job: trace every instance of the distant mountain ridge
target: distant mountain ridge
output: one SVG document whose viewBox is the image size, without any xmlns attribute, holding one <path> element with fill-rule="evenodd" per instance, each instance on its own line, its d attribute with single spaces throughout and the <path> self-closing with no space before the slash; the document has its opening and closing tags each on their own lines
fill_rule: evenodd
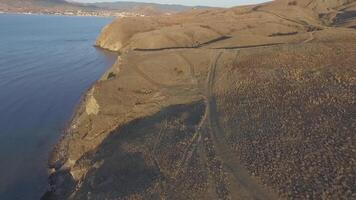
<svg viewBox="0 0 356 200">
<path fill-rule="evenodd" d="M 75 6 L 79 5 L 75 3 L 70 3 L 64 0 L 0 0 L 0 3 L 1 7 L 9 8 L 10 9 L 19 8 L 23 8 L 27 7 L 31 8 L 36 7 L 36 8 L 43 7 L 63 6 Z"/>
<path fill-rule="evenodd" d="M 49 12 L 83 11 L 86 12 L 106 12 L 111 13 L 108 15 L 113 15 L 119 12 L 133 12 L 142 14 L 147 15 L 155 15 L 164 13 L 177 12 L 183 11 L 190 10 L 194 8 L 208 8 L 206 7 L 193 7 L 174 4 L 166 4 L 148 3 L 132 2 L 128 1 L 122 2 L 82 3 L 80 3 L 75 1 L 57 0 L 0 0 L 0 11 L 17 12 L 33 12 L 37 13 L 42 11 Z"/>
<path fill-rule="evenodd" d="M 36 4 L 38 5 L 51 3 L 60 4 L 70 4 L 67 1 L 63 0 L 0 0 L 0 3 L 12 5 L 16 5 L 21 3 L 30 4 Z"/>
<path fill-rule="evenodd" d="M 102 8 L 115 9 L 124 10 L 128 10 L 140 8 L 149 7 L 162 11 L 171 12 L 178 12 L 196 8 L 209 8 L 211 7 L 199 6 L 187 6 L 176 4 L 159 4 L 155 3 L 135 2 L 125 1 L 122 1 L 118 2 L 106 2 L 90 3 L 85 5 L 90 5 Z"/>
</svg>

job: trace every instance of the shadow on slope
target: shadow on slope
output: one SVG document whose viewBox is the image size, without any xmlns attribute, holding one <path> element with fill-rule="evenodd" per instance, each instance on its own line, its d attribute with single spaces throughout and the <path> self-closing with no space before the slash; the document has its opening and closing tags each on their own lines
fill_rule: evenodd
<svg viewBox="0 0 356 200">
<path fill-rule="evenodd" d="M 192 136 L 195 132 L 196 126 L 201 120 L 204 110 L 204 106 L 203 102 L 197 102 L 189 105 L 177 105 L 168 107 L 163 109 L 158 113 L 148 117 L 135 120 L 118 128 L 114 131 L 94 150 L 88 153 L 79 159 L 71 171 L 75 174 L 90 169 L 77 184 L 68 172 L 63 172 L 52 177 L 59 188 L 66 188 L 65 190 L 48 192 L 44 199 L 66 199 L 70 197 L 77 199 L 110 199 L 135 198 L 158 199 L 162 195 L 172 196 L 182 195 L 174 198 L 185 198 L 182 194 L 178 194 L 174 191 L 175 187 L 183 187 L 182 192 L 194 188 L 194 185 L 186 185 L 187 181 L 178 177 L 174 177 L 174 173 L 179 165 L 179 161 L 183 157 L 184 151 Z M 165 181 L 170 181 L 169 186 L 162 188 Z M 55 178 L 62 178 L 66 176 L 65 181 L 59 181 Z M 74 185 L 81 186 L 75 190 Z M 195 181 L 202 180 L 197 178 Z M 58 185 L 59 182 L 64 185 Z M 184 176 L 183 172 L 180 176 Z M 184 185 L 181 181 L 185 181 Z"/>
</svg>

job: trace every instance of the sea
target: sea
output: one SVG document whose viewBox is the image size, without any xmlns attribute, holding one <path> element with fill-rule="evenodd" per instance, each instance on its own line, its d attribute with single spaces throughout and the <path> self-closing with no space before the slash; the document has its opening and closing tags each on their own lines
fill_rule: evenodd
<svg viewBox="0 0 356 200">
<path fill-rule="evenodd" d="M 32 15 L 8 14 L 2 13 L 0 17 L 0 200 L 39 200 L 48 187 L 47 174 L 47 161 L 50 152 L 63 133 L 70 120 L 72 115 L 82 96 L 87 90 L 116 60 L 117 54 L 96 48 L 93 45 L 102 28 L 113 20 L 112 18 L 64 16 Z"/>
</svg>

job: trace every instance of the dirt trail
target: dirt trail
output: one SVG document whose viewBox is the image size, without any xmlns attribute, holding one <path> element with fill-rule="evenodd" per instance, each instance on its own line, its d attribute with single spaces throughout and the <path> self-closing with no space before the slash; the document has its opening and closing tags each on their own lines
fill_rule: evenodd
<svg viewBox="0 0 356 200">
<path fill-rule="evenodd" d="M 204 115 L 196 128 L 195 132 L 185 150 L 181 159 L 178 163 L 177 168 L 173 174 L 174 177 L 178 177 L 181 172 L 187 168 L 189 162 L 196 153 L 201 157 L 201 160 L 205 166 L 209 166 L 209 159 L 207 159 L 207 151 L 203 142 L 204 134 L 207 134 L 211 139 L 212 143 L 212 147 L 216 153 L 216 158 L 221 161 L 223 169 L 227 172 L 228 181 L 223 183 L 228 187 L 228 192 L 232 199 L 243 199 L 247 197 L 253 199 L 269 200 L 270 199 L 277 199 L 277 195 L 273 194 L 262 185 L 251 178 L 248 172 L 241 163 L 238 162 L 236 156 L 226 142 L 224 132 L 219 123 L 217 109 L 213 89 L 215 82 L 215 78 L 219 60 L 223 55 L 224 50 L 221 50 L 211 61 L 211 63 L 206 80 L 205 88 L 202 88 L 202 96 L 205 100 L 206 106 Z M 173 95 L 180 95 L 183 93 L 187 92 L 182 90 L 198 90 L 198 85 L 194 84 L 180 85 L 168 85 L 157 82 L 150 77 L 137 66 L 133 66 L 134 71 L 142 77 L 160 89 L 166 91 L 169 89 Z M 157 168 L 161 171 L 162 175 L 160 179 L 159 189 L 162 196 L 165 196 L 166 190 L 165 176 L 161 169 L 158 159 L 154 156 L 156 151 L 156 147 L 165 131 L 161 130 L 154 145 L 152 158 Z M 207 192 L 211 195 L 216 195 L 216 189 L 219 184 L 217 179 L 213 177 L 211 169 L 206 169 L 208 176 L 209 188 Z M 195 81 L 195 76 L 194 67 L 191 62 L 187 58 L 180 54 L 176 54 L 179 58 L 184 60 L 185 64 L 187 64 L 189 68 L 191 78 Z"/>
<path fill-rule="evenodd" d="M 269 14 L 275 16 L 279 18 L 290 22 L 295 23 L 302 26 L 306 26 L 308 25 L 307 23 L 303 21 L 299 21 L 292 19 L 286 17 L 281 15 L 267 10 L 264 10 L 257 8 L 253 11 L 258 12 L 260 12 Z"/>
<path fill-rule="evenodd" d="M 223 49 L 227 50 L 231 49 L 229 50 L 242 49 L 249 49 L 263 47 L 267 47 L 281 45 L 285 45 L 289 43 L 270 43 L 268 44 L 253 45 L 239 46 L 225 47 L 213 48 L 211 49 L 223 50 Z"/>
<path fill-rule="evenodd" d="M 314 34 L 316 32 L 312 31 L 314 32 L 309 32 L 309 38 L 308 38 L 304 41 L 302 42 L 303 44 L 308 43 L 314 40 L 315 39 Z"/>
<path fill-rule="evenodd" d="M 136 51 L 144 51 L 142 52 L 149 51 L 160 51 L 169 50 L 186 49 L 194 49 L 203 48 L 210 45 L 211 44 L 226 40 L 231 38 L 232 37 L 228 36 L 223 35 L 217 38 L 213 39 L 212 39 L 206 42 L 192 46 L 179 46 L 176 41 L 166 36 L 166 38 L 167 38 L 174 43 L 175 43 L 175 46 L 170 47 L 154 48 L 136 48 L 132 50 Z"/>
<path fill-rule="evenodd" d="M 193 83 L 197 84 L 197 80 L 196 78 L 194 66 L 190 60 L 185 56 L 181 53 L 177 53 L 177 56 L 184 61 L 189 68 L 190 72 L 190 75 Z"/>
<path fill-rule="evenodd" d="M 156 155 L 157 155 L 157 148 L 164 134 L 164 132 L 167 127 L 167 121 L 165 121 L 165 124 L 161 128 L 159 132 L 158 136 L 154 143 L 154 145 L 152 151 L 152 159 L 156 167 L 159 171 L 159 183 L 158 185 L 160 193 L 160 197 L 161 199 L 165 199 L 166 193 L 166 184 L 164 171 L 162 169 L 159 163 L 159 161 Z"/>
<path fill-rule="evenodd" d="M 173 177 L 178 177 L 181 172 L 187 168 L 189 162 L 196 153 L 200 156 L 203 164 L 208 167 L 210 161 L 207 158 L 207 151 L 204 146 L 203 138 L 205 133 L 212 139 L 212 147 L 216 153 L 216 157 L 221 161 L 223 168 L 227 173 L 228 183 L 224 184 L 228 186 L 229 194 L 232 199 L 242 199 L 246 197 L 253 199 L 269 200 L 270 199 L 278 199 L 278 196 L 264 186 L 257 182 L 237 159 L 237 157 L 227 143 L 224 132 L 219 123 L 219 119 L 214 91 L 214 87 L 217 69 L 219 61 L 225 51 L 230 51 L 235 48 L 221 49 L 211 61 L 205 84 L 205 88 L 198 88 L 194 65 L 186 56 L 179 52 L 175 55 L 189 68 L 189 75 L 192 81 L 190 84 L 174 85 L 170 85 L 158 82 L 148 75 L 135 64 L 132 69 L 143 78 L 157 87 L 161 90 L 175 96 L 180 96 L 188 91 L 195 91 L 199 90 L 202 97 L 205 101 L 206 106 L 204 115 L 197 127 L 178 164 L 177 169 L 173 172 Z M 207 192 L 212 195 L 216 195 L 215 189 L 219 183 L 212 175 L 213 171 L 206 169 L 209 177 L 208 180 L 210 187 Z M 163 173 L 157 158 L 155 156 L 157 143 L 158 145 L 165 131 L 161 130 L 156 140 L 152 158 L 157 168 Z M 164 196 L 166 188 L 165 175 L 162 174 L 159 185 L 161 193 Z M 236 47 L 237 49 L 254 48 L 269 46 L 283 45 L 283 43 L 270 44 L 241 47 Z M 301 44 L 310 42 L 315 39 L 314 32 L 310 32 L 308 38 L 304 41 L 300 42 Z M 235 55 L 237 59 L 238 54 Z"/>
<path fill-rule="evenodd" d="M 217 111 L 215 99 L 213 92 L 214 83 L 219 59 L 222 57 L 223 53 L 222 51 L 217 54 L 216 58 L 212 62 L 209 71 L 206 83 L 206 97 L 205 97 L 207 106 L 206 109 L 207 120 L 211 137 L 213 141 L 217 155 L 221 160 L 223 164 L 224 168 L 229 174 L 229 178 L 234 179 L 229 181 L 230 187 L 230 193 L 233 199 L 240 199 L 241 191 L 246 194 L 247 194 L 254 199 L 268 200 L 269 199 L 277 199 L 277 195 L 273 194 L 261 185 L 251 178 L 249 174 L 245 168 L 238 162 L 235 155 L 233 155 L 233 151 L 226 143 L 224 133 L 222 129 L 219 124 Z"/>
<path fill-rule="evenodd" d="M 307 3 L 304 7 L 304 8 L 308 8 L 314 1 L 315 0 L 311 0 L 311 1 Z"/>
<path fill-rule="evenodd" d="M 176 94 L 180 93 L 176 91 L 179 91 L 190 90 L 195 83 L 195 81 L 194 77 L 191 77 L 192 81 L 191 82 L 193 83 L 175 84 L 177 85 L 166 84 L 155 80 L 148 75 L 136 65 L 133 65 L 132 68 L 137 74 L 150 83 L 158 88 L 158 89 L 166 91 L 167 93 Z M 194 72 L 190 72 L 191 74 Z M 185 94 L 188 95 L 189 93 Z M 190 67 L 189 65 L 188 67 Z"/>
</svg>

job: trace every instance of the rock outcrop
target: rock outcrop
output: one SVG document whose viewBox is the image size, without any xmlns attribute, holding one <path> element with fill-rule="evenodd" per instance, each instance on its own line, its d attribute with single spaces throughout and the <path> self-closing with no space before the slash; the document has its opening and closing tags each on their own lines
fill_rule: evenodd
<svg viewBox="0 0 356 200">
<path fill-rule="evenodd" d="M 43 198 L 50 199 L 353 199 L 356 194 L 354 188 L 355 178 L 355 95 L 356 31 L 352 25 L 355 20 L 355 1 L 333 1 L 331 5 L 317 1 L 278 1 L 252 6 L 237 7 L 229 9 L 196 10 L 169 16 L 118 19 L 103 29 L 95 45 L 121 53 L 118 61 L 93 87 L 84 98 L 68 130 L 53 152 L 49 166 L 55 171 L 50 176 L 51 189 Z"/>
</svg>

